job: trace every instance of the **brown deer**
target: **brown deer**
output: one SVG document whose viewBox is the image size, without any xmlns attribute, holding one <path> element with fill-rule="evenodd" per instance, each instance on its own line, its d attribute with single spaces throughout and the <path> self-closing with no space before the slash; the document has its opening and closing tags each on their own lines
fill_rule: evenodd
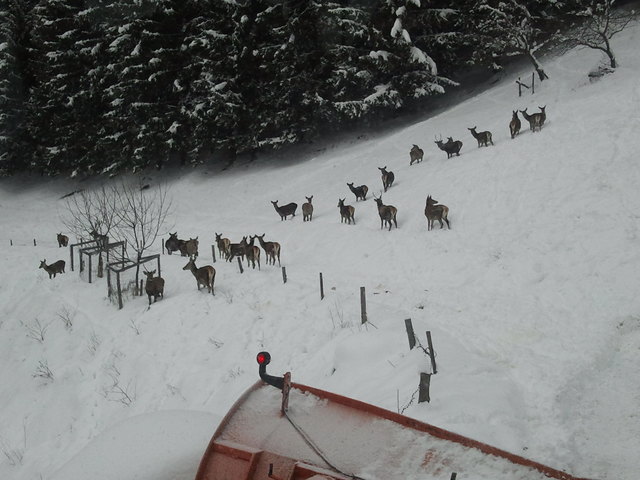
<svg viewBox="0 0 640 480">
<path fill-rule="evenodd" d="M 540 112 L 537 112 L 531 115 L 531 119 L 533 120 L 532 131 L 540 131 L 543 125 L 546 120 L 546 115 L 545 108 L 546 110 L 546 105 L 543 107 L 538 107 L 540 110 Z"/>
<path fill-rule="evenodd" d="M 389 171 L 386 170 L 387 166 L 381 168 L 379 167 L 377 168 L 381 171 L 382 185 L 383 183 L 384 192 L 386 192 L 389 187 L 393 184 L 395 177 L 393 172 Z"/>
<path fill-rule="evenodd" d="M 44 269 L 49 275 L 50 279 L 54 277 L 59 273 L 65 273 L 65 260 L 59 260 L 49 265 L 46 264 L 46 259 L 41 262 L 39 268 Z"/>
<path fill-rule="evenodd" d="M 410 164 L 411 166 L 414 162 L 419 163 L 423 160 L 424 151 L 421 148 L 414 144 L 410 151 Z"/>
<path fill-rule="evenodd" d="M 354 219 L 355 207 L 348 205 L 344 206 L 344 201 L 347 199 L 339 199 L 338 203 L 338 207 L 340 211 L 341 217 L 341 223 L 347 222 L 349 224 L 353 223 L 355 226 L 355 217 Z"/>
<path fill-rule="evenodd" d="M 378 197 L 374 197 L 378 209 L 381 222 L 381 229 L 383 228 L 383 224 L 389 226 L 389 232 L 392 227 L 392 221 L 395 225 L 397 229 L 397 218 L 396 220 L 397 211 L 396 207 L 389 205 L 384 205 L 382 202 L 382 196 Z"/>
<path fill-rule="evenodd" d="M 512 111 L 512 119 L 510 123 L 509 122 L 509 126 L 511 137 L 512 139 L 519 134 L 521 127 L 521 122 L 518 116 L 518 111 L 516 111 L 518 110 Z"/>
<path fill-rule="evenodd" d="M 433 199 L 429 194 L 426 201 L 425 213 L 428 223 L 428 230 L 432 230 L 435 221 L 438 220 L 440 225 L 442 229 L 445 221 L 449 230 L 450 228 L 450 224 L 448 218 L 449 207 L 437 204 L 437 200 Z"/>
<path fill-rule="evenodd" d="M 260 271 L 260 251 L 259 247 L 253 245 L 256 237 L 255 235 L 250 237 L 250 242 L 247 243 L 246 238 L 247 237 L 243 237 L 243 241 L 245 245 L 245 253 L 247 261 L 247 267 L 251 264 L 253 269 L 255 269 L 256 261 Z"/>
<path fill-rule="evenodd" d="M 151 305 L 151 298 L 153 297 L 155 303 L 158 297 L 164 298 L 163 296 L 165 280 L 159 276 L 154 278 L 155 270 L 151 271 L 152 272 L 143 271 L 146 277 L 145 287 L 145 291 L 148 296 L 149 305 Z"/>
<path fill-rule="evenodd" d="M 527 108 L 523 109 L 525 110 L 520 110 L 520 112 L 523 116 L 528 122 L 530 126 L 530 130 L 534 131 L 533 130 L 533 115 L 529 115 L 527 112 Z"/>
<path fill-rule="evenodd" d="M 199 247 L 198 237 L 194 238 L 190 238 L 188 241 L 183 240 L 179 240 L 179 249 L 181 253 L 181 256 L 198 257 L 198 245 Z"/>
<path fill-rule="evenodd" d="M 108 237 L 106 234 L 102 234 L 98 233 L 95 229 L 90 232 L 90 234 L 95 241 L 96 241 L 96 245 L 100 248 L 104 248 L 107 246 L 108 242 Z"/>
<path fill-rule="evenodd" d="M 196 278 L 198 291 L 201 285 L 207 287 L 209 292 L 215 295 L 214 290 L 214 283 L 215 279 L 216 271 L 213 267 L 208 265 L 198 268 L 195 263 L 195 259 L 191 258 L 187 264 L 183 268 L 183 270 L 189 270 L 194 276 Z"/>
<path fill-rule="evenodd" d="M 230 262 L 237 256 L 243 259 L 245 255 L 246 236 L 245 238 L 244 236 L 240 243 L 230 243 L 226 258 L 227 261 Z"/>
<path fill-rule="evenodd" d="M 261 235 L 255 235 L 258 239 L 260 244 L 264 250 L 267 258 L 267 264 L 269 264 L 270 260 L 273 265 L 275 265 L 276 256 L 280 267 L 280 244 L 277 242 L 268 242 L 264 241 L 264 233 Z"/>
<path fill-rule="evenodd" d="M 357 201 L 360 199 L 364 201 L 366 200 L 366 196 L 368 191 L 368 187 L 365 185 L 361 185 L 357 187 L 354 187 L 354 183 L 347 183 L 348 186 L 352 192 L 355 196 Z"/>
<path fill-rule="evenodd" d="M 218 234 L 214 232 L 219 254 L 221 258 L 226 258 L 228 255 L 230 243 L 230 241 L 228 238 L 224 238 L 223 239 L 222 234 Z"/>
<path fill-rule="evenodd" d="M 174 252 L 176 251 L 180 251 L 180 247 L 181 243 L 185 241 L 178 239 L 177 234 L 177 232 L 173 233 L 169 233 L 170 236 L 168 240 L 166 240 L 165 245 L 165 250 L 166 248 L 168 254 L 170 255 Z"/>
<path fill-rule="evenodd" d="M 313 211 L 313 207 L 312 203 L 313 195 L 310 197 L 305 197 L 308 201 L 302 205 L 303 221 L 311 221 L 312 219 Z"/>
<path fill-rule="evenodd" d="M 455 155 L 459 156 L 459 153 L 463 145 L 462 141 L 453 141 L 452 137 L 448 137 L 448 142 L 444 143 L 441 138 L 440 140 L 436 139 L 435 142 L 439 149 L 447 153 L 447 158 L 451 158 L 454 154 Z"/>
<path fill-rule="evenodd" d="M 58 233 L 57 236 L 57 240 L 59 247 L 66 247 L 68 244 L 69 239 L 68 236 L 61 234 L 63 233 Z"/>
<path fill-rule="evenodd" d="M 479 132 L 476 131 L 476 125 L 472 128 L 467 128 L 471 133 L 478 143 L 478 148 L 484 146 L 488 146 L 488 144 L 494 145 L 491 132 L 487 131 Z"/>
<path fill-rule="evenodd" d="M 286 217 L 290 215 L 295 218 L 295 212 L 297 208 L 297 204 L 293 202 L 283 206 L 277 206 L 278 201 L 271 201 L 275 209 L 280 216 L 282 220 L 286 220 Z"/>
</svg>

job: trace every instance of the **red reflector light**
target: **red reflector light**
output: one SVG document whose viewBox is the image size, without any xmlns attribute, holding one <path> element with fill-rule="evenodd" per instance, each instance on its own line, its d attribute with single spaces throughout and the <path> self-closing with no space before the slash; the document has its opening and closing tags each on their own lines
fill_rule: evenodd
<svg viewBox="0 0 640 480">
<path fill-rule="evenodd" d="M 261 352 L 256 356 L 257 362 L 261 365 L 265 365 L 269 364 L 270 360 L 270 354 L 267 352 Z"/>
</svg>

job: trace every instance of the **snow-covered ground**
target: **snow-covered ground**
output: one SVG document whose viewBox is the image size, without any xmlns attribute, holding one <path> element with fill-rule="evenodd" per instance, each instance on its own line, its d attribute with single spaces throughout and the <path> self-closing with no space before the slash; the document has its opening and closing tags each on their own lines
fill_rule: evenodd
<svg viewBox="0 0 640 480">
<path fill-rule="evenodd" d="M 200 291 L 179 255 L 161 256 L 166 297 L 148 309 L 146 297 L 134 299 L 119 310 L 108 299 L 104 280 L 89 284 L 70 270 L 52 280 L 38 266 L 41 259 L 69 261 L 68 250 L 56 247 L 66 192 L 91 186 L 63 179 L 0 179 L 0 213 L 3 242 L 0 293 L 0 479 L 134 479 L 174 480 L 191 479 L 215 426 L 237 397 L 257 380 L 256 352 L 272 352 L 271 374 L 291 371 L 294 381 L 353 397 L 419 419 L 580 476 L 597 479 L 636 480 L 640 471 L 640 295 L 640 170 L 638 166 L 640 146 L 640 28 L 633 26 L 612 42 L 621 65 L 617 72 L 591 84 L 585 75 L 601 58 L 592 50 L 576 50 L 544 62 L 550 78 L 534 94 L 518 98 L 514 78 L 531 70 L 513 73 L 489 90 L 408 128 L 290 154 L 276 155 L 221 172 L 213 167 L 146 173 L 145 183 L 167 185 L 175 203 L 170 228 L 182 238 L 200 237 L 199 265 L 211 262 L 210 248 L 216 231 L 238 242 L 243 235 L 266 233 L 266 239 L 280 242 L 288 279 L 285 285 L 280 268 L 269 265 L 240 274 L 236 263 L 216 262 L 216 296 Z M 399 229 L 381 230 L 373 198 L 357 203 L 345 183 L 365 184 L 378 195 L 382 187 L 378 168 L 387 165 L 397 179 L 382 200 L 397 207 Z M 431 378 L 431 403 L 412 401 L 421 371 L 430 372 L 429 360 L 419 348 L 409 352 L 404 320 L 411 317 L 419 341 L 426 346 L 425 330 L 432 332 L 439 372 Z M 511 141 L 508 128 L 512 110 L 546 106 L 547 122 L 540 133 L 530 133 L 525 122 L 521 134 Z M 427 231 L 424 209 L 427 194 L 449 206 L 452 229 Z M 269 201 L 302 203 L 313 194 L 314 221 L 303 223 L 300 208 L 295 218 L 282 223 Z M 461 156 L 448 159 L 432 142 L 440 134 L 464 141 Z M 466 127 L 493 131 L 494 147 L 478 148 Z M 356 225 L 341 224 L 337 205 L 339 197 L 355 207 Z M 409 150 L 414 142 L 425 150 L 425 162 L 409 166 Z M 360 324 L 360 290 L 366 286 L 368 325 Z M 53 380 L 37 376 L 44 364 L 52 371 Z M 318 273 L 324 276 L 325 298 L 320 301 Z"/>
</svg>

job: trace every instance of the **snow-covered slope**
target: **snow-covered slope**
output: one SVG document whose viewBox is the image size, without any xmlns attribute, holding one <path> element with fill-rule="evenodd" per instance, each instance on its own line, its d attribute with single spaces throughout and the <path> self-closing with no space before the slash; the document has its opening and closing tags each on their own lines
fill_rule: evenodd
<svg viewBox="0 0 640 480">
<path fill-rule="evenodd" d="M 146 297 L 129 301 L 120 312 L 107 298 L 104 280 L 89 284 L 70 271 L 50 281 L 38 261 L 68 260 L 68 251 L 57 247 L 54 235 L 63 229 L 59 216 L 65 204 L 59 197 L 82 186 L 63 179 L 0 179 L 0 210 L 4 242 L 0 296 L 0 479 L 82 478 L 83 467 L 111 459 L 115 468 L 100 478 L 132 478 L 189 479 L 218 419 L 257 377 L 256 352 L 270 350 L 272 374 L 290 370 L 295 381 L 371 402 L 587 478 L 634 480 L 640 468 L 639 382 L 640 315 L 639 172 L 640 130 L 639 29 L 634 26 L 613 40 L 621 65 L 616 73 L 591 84 L 585 75 L 600 59 L 592 50 L 575 50 L 545 63 L 550 78 L 531 96 L 516 97 L 515 73 L 492 88 L 433 117 L 396 132 L 333 144 L 301 155 L 277 155 L 224 171 L 208 169 L 147 173 L 146 183 L 167 185 L 174 200 L 173 230 L 184 238 L 200 236 L 200 264 L 211 263 L 210 248 L 216 231 L 238 242 L 243 235 L 266 233 L 266 239 L 280 242 L 288 280 L 284 285 L 280 268 L 269 265 L 240 274 L 236 263 L 216 262 L 216 296 L 197 291 L 193 276 L 182 269 L 187 260 L 176 255 L 161 257 L 166 297 L 148 310 Z M 356 202 L 345 183 L 365 184 L 378 195 L 382 187 L 378 168 L 387 165 L 397 179 L 382 200 L 398 208 L 399 229 L 381 230 L 374 201 Z M 411 318 L 421 344 L 426 344 L 425 331 L 431 330 L 439 368 L 431 383 L 431 403 L 418 404 L 415 398 L 419 371 L 430 371 L 429 360 L 420 349 L 408 350 L 404 319 Z M 547 122 L 540 133 L 523 132 L 511 141 L 508 128 L 512 110 L 546 106 Z M 175 465 L 166 443 L 158 442 L 157 456 L 166 475 L 145 468 L 156 449 L 149 439 L 150 417 L 134 417 L 158 412 L 177 445 Z M 427 194 L 449 206 L 452 229 L 427 231 L 424 209 Z M 282 223 L 269 201 L 302 203 L 314 194 L 314 221 L 304 223 L 300 214 Z M 449 159 L 432 143 L 440 134 L 464 141 L 462 155 Z M 355 207 L 356 225 L 341 224 L 337 205 L 339 197 Z M 493 131 L 494 147 L 478 148 L 467 128 Z M 139 463 L 116 447 L 133 441 L 149 447 Z M 425 162 L 409 166 L 409 150 L 414 142 L 425 150 Z M 193 452 L 185 452 L 183 423 L 194 424 Z M 360 289 L 366 287 L 368 324 L 360 325 Z M 36 375 L 44 364 L 53 372 L 52 381 Z M 318 274 L 323 273 L 326 298 L 320 301 Z M 57 475 L 53 475 L 96 437 L 94 442 Z M 61 317 L 72 319 L 73 327 L 66 329 Z M 33 337 L 44 329 L 44 341 Z"/>
</svg>

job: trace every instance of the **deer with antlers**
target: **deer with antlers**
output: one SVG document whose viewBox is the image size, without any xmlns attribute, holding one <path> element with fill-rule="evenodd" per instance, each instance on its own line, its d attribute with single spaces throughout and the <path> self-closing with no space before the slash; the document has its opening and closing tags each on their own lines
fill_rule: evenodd
<svg viewBox="0 0 640 480">
<path fill-rule="evenodd" d="M 438 204 L 438 201 L 434 199 L 429 195 L 426 200 L 425 215 L 427 219 L 428 225 L 428 230 L 432 230 L 435 220 L 439 221 L 442 230 L 444 224 L 443 221 L 446 222 L 448 229 L 450 229 L 450 224 L 448 219 L 448 215 L 449 209 L 447 206 Z"/>
<path fill-rule="evenodd" d="M 453 141 L 452 137 L 448 137 L 448 140 L 445 144 L 442 140 L 442 138 L 434 140 L 439 149 L 447 153 L 447 158 L 451 158 L 454 155 L 459 156 L 459 153 L 463 145 L 462 141 Z"/>
<path fill-rule="evenodd" d="M 389 225 L 389 232 L 392 227 L 392 222 L 398 229 L 397 222 L 397 210 L 395 206 L 389 205 L 384 205 L 382 202 L 382 194 L 378 197 L 374 196 L 375 202 L 376 202 L 379 214 L 381 221 L 381 229 L 385 227 L 382 225 Z"/>
</svg>

